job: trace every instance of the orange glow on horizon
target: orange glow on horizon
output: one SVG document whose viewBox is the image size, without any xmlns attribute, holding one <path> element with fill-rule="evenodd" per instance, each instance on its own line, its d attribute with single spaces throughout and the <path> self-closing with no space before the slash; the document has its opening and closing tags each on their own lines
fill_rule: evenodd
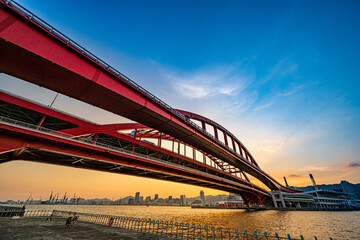
<svg viewBox="0 0 360 240">
<path fill-rule="evenodd" d="M 37 199 L 47 200 L 52 190 L 62 196 L 67 192 L 71 199 L 74 195 L 87 199 L 98 198 L 107 198 L 115 200 L 129 196 L 135 196 L 135 192 L 140 192 L 141 196 L 150 196 L 153 198 L 155 194 L 159 194 L 159 198 L 166 198 L 170 196 L 177 198 L 184 194 L 188 197 L 194 197 L 199 196 L 200 189 L 204 191 L 206 195 L 228 194 L 227 192 L 180 183 L 134 176 L 83 169 L 32 162 L 20 161 L 14 161 L 1 164 L 0 187 L 0 201 L 13 200 L 26 200 L 32 192 L 32 198 Z"/>
</svg>

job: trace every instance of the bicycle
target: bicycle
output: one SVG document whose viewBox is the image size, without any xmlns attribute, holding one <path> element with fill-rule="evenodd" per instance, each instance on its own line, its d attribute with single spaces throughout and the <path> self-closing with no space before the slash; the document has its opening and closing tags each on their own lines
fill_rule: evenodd
<svg viewBox="0 0 360 240">
<path fill-rule="evenodd" d="M 72 228 L 73 226 L 78 225 L 78 222 L 79 216 L 74 215 L 76 216 L 73 217 L 71 216 L 67 218 L 66 222 L 65 226 L 66 224 L 66 227 Z"/>
</svg>

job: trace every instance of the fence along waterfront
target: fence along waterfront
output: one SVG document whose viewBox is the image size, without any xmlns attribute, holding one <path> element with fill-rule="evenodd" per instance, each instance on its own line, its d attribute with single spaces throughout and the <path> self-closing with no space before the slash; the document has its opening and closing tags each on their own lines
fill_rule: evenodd
<svg viewBox="0 0 360 240">
<path fill-rule="evenodd" d="M 270 235 L 266 232 L 262 233 L 255 232 L 249 232 L 245 229 L 244 231 L 240 231 L 236 228 L 231 230 L 229 227 L 217 227 L 197 224 L 193 224 L 178 222 L 157 220 L 144 218 L 140 218 L 121 216 L 98 214 L 52 210 L 28 210 L 24 211 L 16 210 L 11 210 L 7 211 L 0 211 L 0 217 L 10 217 L 14 216 L 31 217 L 55 217 L 66 218 L 70 216 L 78 216 L 78 222 L 90 223 L 110 227 L 124 229 L 158 235 L 176 239 L 199 240 L 258 240 L 273 239 L 304 240 L 302 235 L 298 238 L 293 238 L 288 233 L 286 237 L 280 236 L 276 233 L 274 235 Z M 317 240 L 316 235 L 313 239 Z"/>
</svg>

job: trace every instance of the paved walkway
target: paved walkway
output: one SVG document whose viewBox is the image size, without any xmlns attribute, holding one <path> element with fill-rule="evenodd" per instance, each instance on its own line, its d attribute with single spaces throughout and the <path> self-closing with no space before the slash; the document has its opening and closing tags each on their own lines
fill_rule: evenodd
<svg viewBox="0 0 360 240">
<path fill-rule="evenodd" d="M 54 239 L 69 240 L 90 239 L 99 240 L 103 239 L 108 240 L 128 239 L 162 240 L 169 240 L 169 238 L 161 236 L 127 230 L 118 228 L 114 228 L 87 223 L 80 222 L 72 228 L 67 228 L 65 225 L 65 218 L 57 218 L 52 221 L 46 221 L 46 218 L 42 217 L 26 217 L 18 219 L 4 218 L 0 218 L 0 240 L 52 240 Z"/>
</svg>

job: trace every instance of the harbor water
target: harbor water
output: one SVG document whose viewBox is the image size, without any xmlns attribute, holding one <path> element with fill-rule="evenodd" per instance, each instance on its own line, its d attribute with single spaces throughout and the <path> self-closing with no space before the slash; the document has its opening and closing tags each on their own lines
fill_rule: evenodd
<svg viewBox="0 0 360 240">
<path fill-rule="evenodd" d="M 319 211 L 277 211 L 273 210 L 249 212 L 244 210 L 228 209 L 193 209 L 189 207 L 153 206 L 100 205 L 27 205 L 26 210 L 61 210 L 87 213 L 104 214 L 133 217 L 142 218 L 149 218 L 157 220 L 199 224 L 217 227 L 221 226 L 224 227 L 237 228 L 242 231 L 245 229 L 248 231 L 266 232 L 270 234 L 278 233 L 279 235 L 284 236 L 288 233 L 293 237 L 299 237 L 303 235 L 305 239 L 314 239 L 314 235 L 321 239 L 328 239 L 331 237 L 334 239 L 360 239 L 360 211 L 337 211 L 333 212 Z"/>
</svg>

